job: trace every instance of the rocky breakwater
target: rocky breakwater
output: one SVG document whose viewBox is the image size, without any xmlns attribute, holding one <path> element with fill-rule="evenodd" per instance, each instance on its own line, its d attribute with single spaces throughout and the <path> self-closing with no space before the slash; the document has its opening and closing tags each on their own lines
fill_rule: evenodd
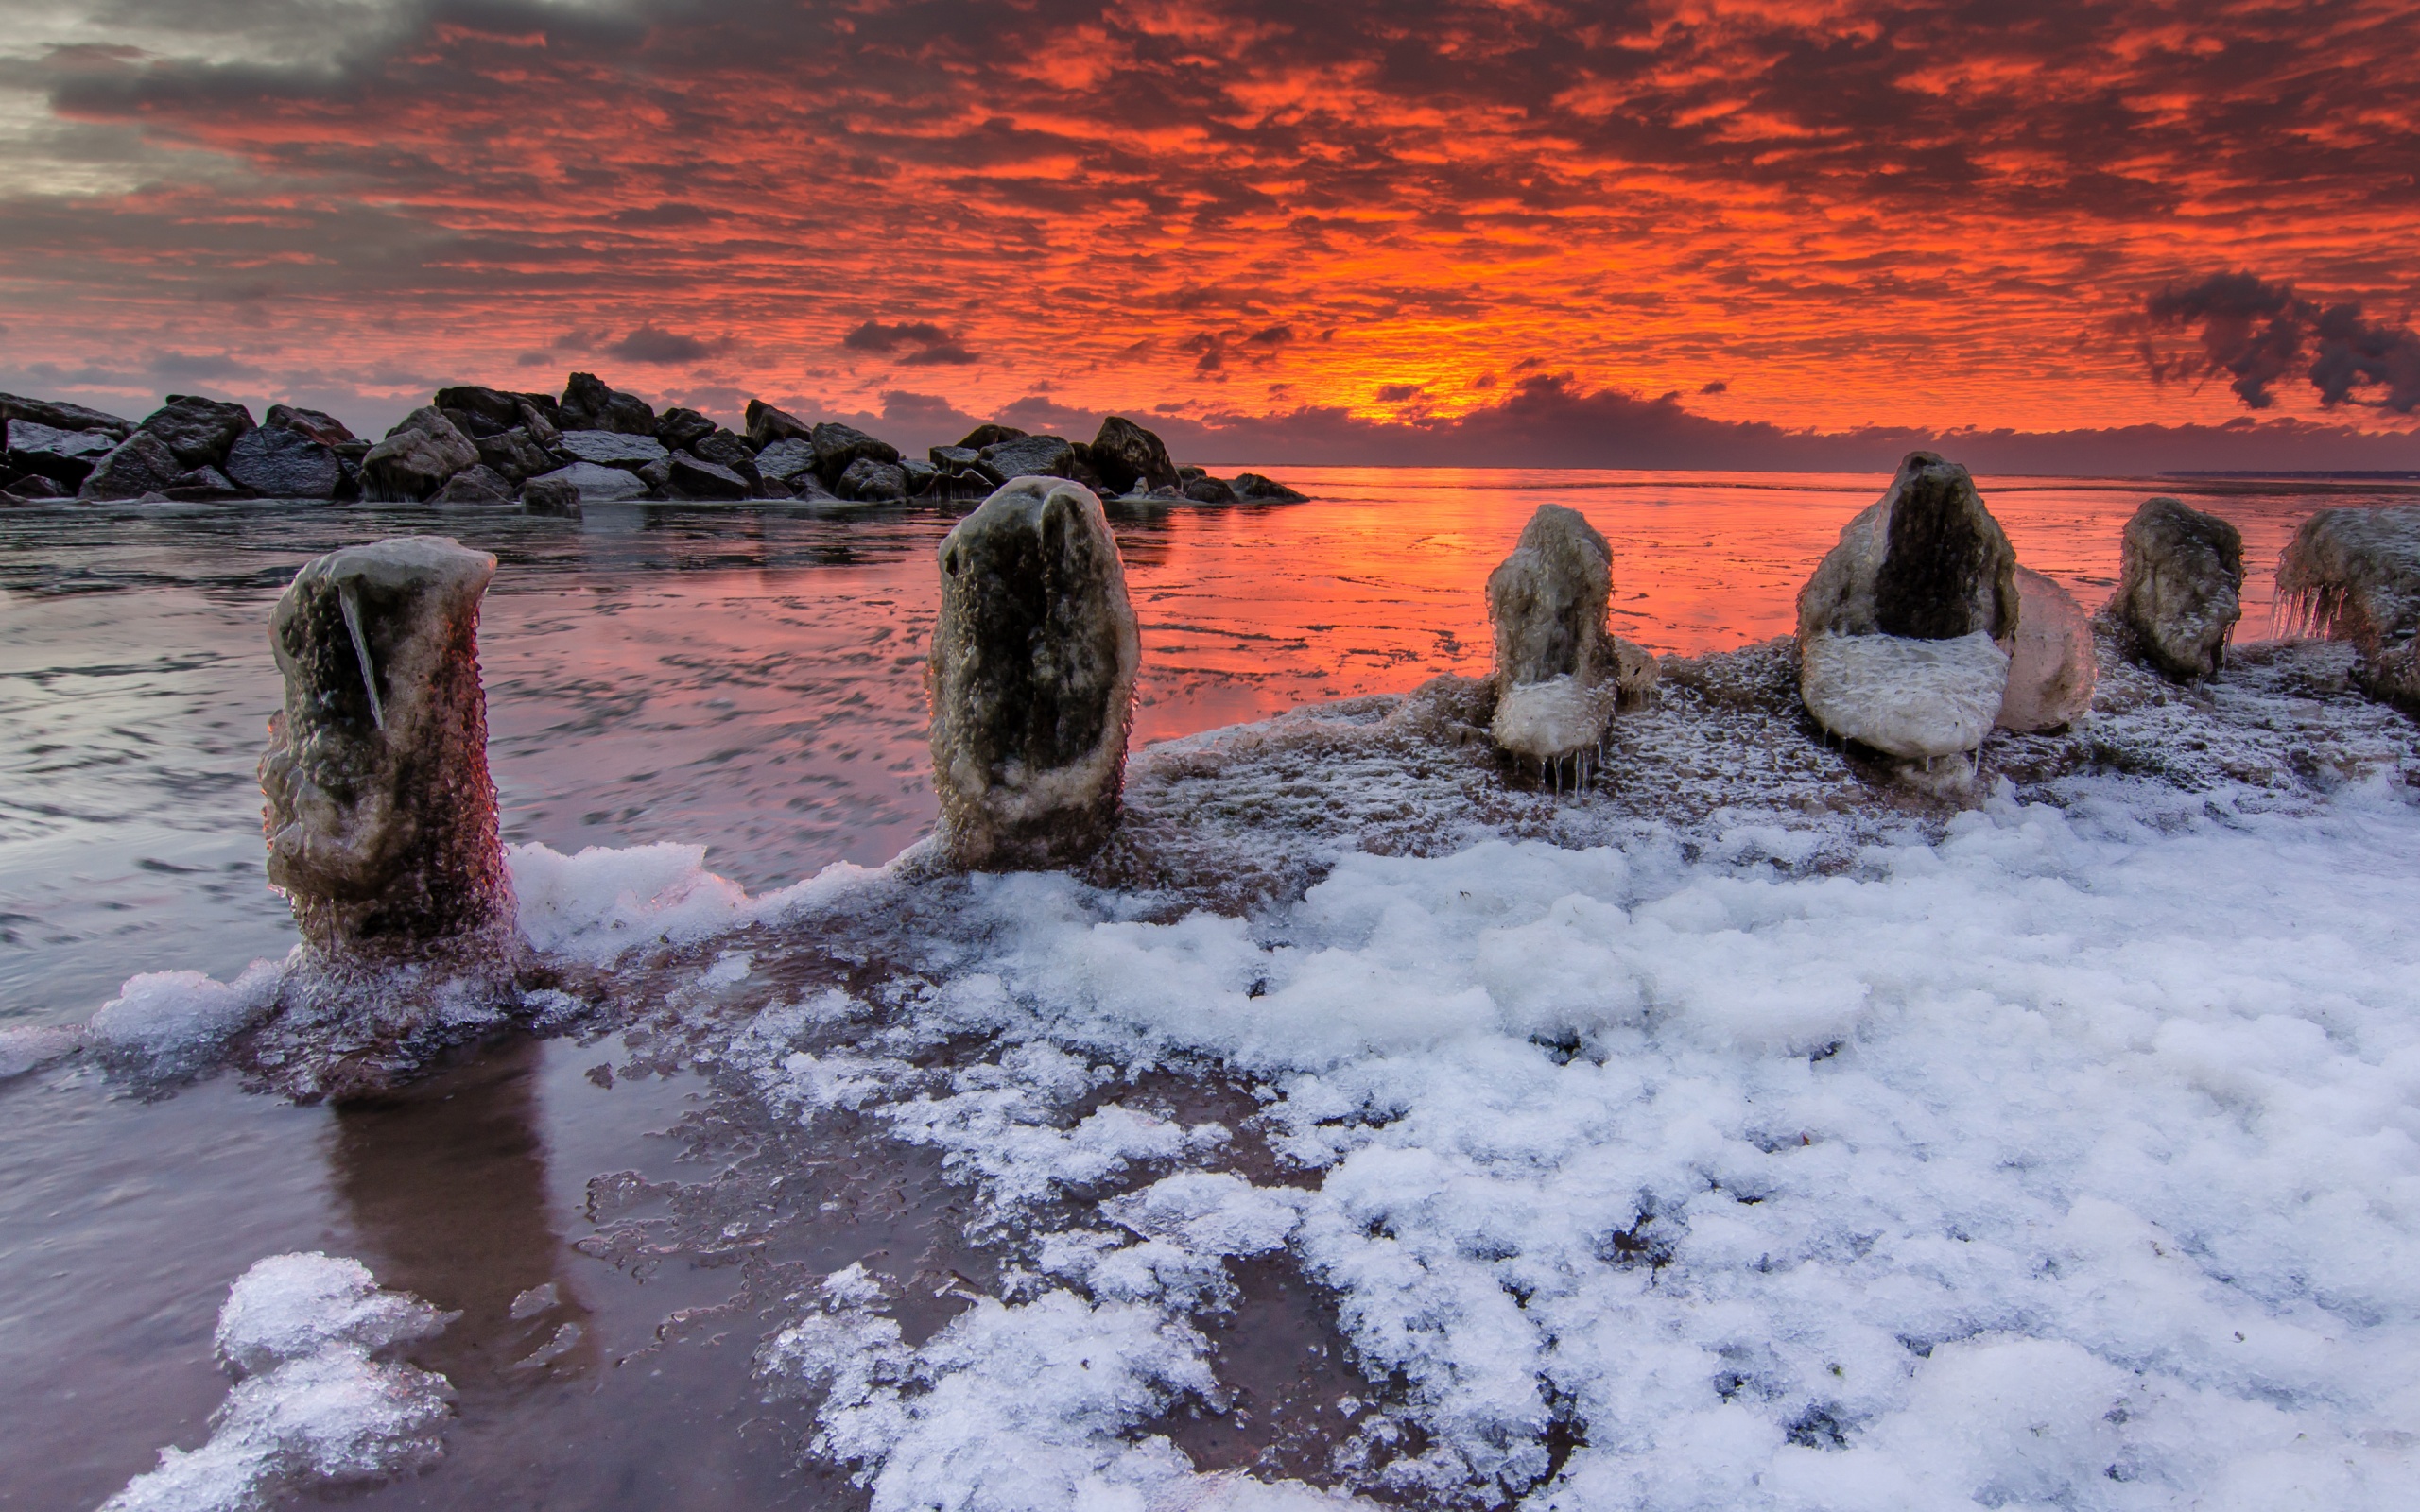
<svg viewBox="0 0 2420 1512">
<path fill-rule="evenodd" d="M 2349 643 L 2358 654 L 2355 679 L 2371 696 L 2420 712 L 2420 507 L 2324 508 L 2306 521 L 2281 556 L 2278 573 L 2278 606 L 2283 629 Z"/>
<path fill-rule="evenodd" d="M 934 783 L 942 805 L 937 844 L 949 864 L 977 870 L 1062 868 L 1098 850 L 1116 822 L 1141 643 L 1119 556 L 1098 499 L 1082 484 L 1022 475 L 1000 488 L 949 533 L 938 552 L 942 597 L 927 666 Z"/>
<path fill-rule="evenodd" d="M 740 432 L 685 406 L 662 410 L 590 373 L 571 373 L 560 396 L 464 385 L 441 388 L 374 443 L 356 438 L 331 416 L 281 404 L 258 422 L 240 404 L 180 395 L 139 423 L 73 404 L 0 396 L 7 451 L 0 455 L 0 502 L 281 499 L 517 507 L 534 513 L 578 513 L 583 501 L 641 500 L 707 503 L 785 499 L 837 506 L 981 499 L 1015 476 L 1064 477 L 1114 501 L 1150 505 L 1298 501 L 1304 496 L 1257 473 L 1226 480 L 1174 464 L 1159 437 L 1124 417 L 1109 417 L 1090 443 L 989 423 L 920 459 L 845 423 L 805 421 L 760 400 L 750 400 Z"/>
</svg>

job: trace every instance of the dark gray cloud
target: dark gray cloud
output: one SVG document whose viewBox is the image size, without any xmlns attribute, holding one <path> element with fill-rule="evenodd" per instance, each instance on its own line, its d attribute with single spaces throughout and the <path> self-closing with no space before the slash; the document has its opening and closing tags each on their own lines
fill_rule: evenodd
<svg viewBox="0 0 2420 1512">
<path fill-rule="evenodd" d="M 2222 375 L 2246 408 L 2266 409 L 2275 406 L 2277 384 L 2297 375 L 2306 378 L 2325 408 L 2363 404 L 2407 415 L 2420 408 L 2420 335 L 2408 326 L 2370 320 L 2357 301 L 2325 304 L 2299 294 L 2292 283 L 2272 283 L 2245 270 L 2212 275 L 2194 284 L 2167 286 L 2145 298 L 2139 323 L 2146 328 L 2141 349 L 2148 370 L 2156 382 Z M 2182 331 L 2199 337 L 2196 351 L 2164 352 L 2153 343 L 2157 333 Z"/>
</svg>

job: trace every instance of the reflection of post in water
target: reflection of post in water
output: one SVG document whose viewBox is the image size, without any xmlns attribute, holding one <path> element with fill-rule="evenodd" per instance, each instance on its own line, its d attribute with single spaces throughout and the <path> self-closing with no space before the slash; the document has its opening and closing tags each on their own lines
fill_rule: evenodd
<svg viewBox="0 0 2420 1512">
<path fill-rule="evenodd" d="M 476 1060 L 400 1090 L 347 1102 L 337 1108 L 332 1160 L 336 1184 L 355 1223 L 368 1263 L 383 1286 L 416 1294 L 462 1316 L 414 1357 L 469 1392 L 588 1370 L 597 1354 L 586 1309 L 558 1268 L 563 1247 L 549 1220 L 544 1159 L 534 1082 L 539 1045 L 526 1039 L 481 1055 Z"/>
</svg>

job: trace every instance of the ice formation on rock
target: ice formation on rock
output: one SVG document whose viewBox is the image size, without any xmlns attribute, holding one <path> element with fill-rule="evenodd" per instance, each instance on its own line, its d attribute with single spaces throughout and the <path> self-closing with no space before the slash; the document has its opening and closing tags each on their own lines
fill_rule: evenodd
<svg viewBox="0 0 2420 1512">
<path fill-rule="evenodd" d="M 2420 507 L 2321 509 L 2306 521 L 2281 557 L 2278 575 L 2279 608 L 2290 629 L 2351 643 L 2361 656 L 2356 678 L 2372 696 L 2420 707 Z"/>
<path fill-rule="evenodd" d="M 1885 497 L 1853 520 L 1801 591 L 1798 602 L 1803 698 L 1824 730 L 1900 758 L 1925 760 L 1975 748 L 1991 727 L 2007 688 L 2010 643 L 2021 618 L 2014 555 L 1963 466 L 1917 451 L 1905 457 Z"/>
<path fill-rule="evenodd" d="M 2207 677 L 2223 664 L 2226 647 L 2240 612 L 2240 593 L 2244 577 L 2241 537 L 2235 526 L 2218 516 L 2192 509 L 2171 497 L 2147 499 L 2124 527 L 2119 583 L 2109 604 L 2110 614 L 2132 632 L 2136 651 L 2160 670 L 2180 680 Z"/>
<path fill-rule="evenodd" d="M 486 713 L 476 651 L 477 611 L 496 559 L 444 538 L 420 535 L 339 550 L 306 563 L 279 600 L 272 621 L 272 648 L 286 683 L 284 707 L 270 721 L 270 745 L 260 764 L 270 882 L 286 895 L 306 941 L 326 955 L 411 954 L 419 946 L 510 931 L 512 909 L 486 752 Z"/>
<path fill-rule="evenodd" d="M 2006 687 L 1996 722 L 2000 729 L 2022 732 L 2054 730 L 2071 723 L 2090 710 L 2096 680 L 2096 650 L 2089 620 L 2070 593 L 2051 579 L 2019 565 L 2014 571 L 2021 610 L 2013 642 Z"/>
<path fill-rule="evenodd" d="M 159 1467 L 135 1478 L 105 1504 L 102 1512 L 256 1512 L 288 1492 L 315 1486 L 370 1481 L 438 1459 L 453 1390 L 444 1377 L 385 1358 L 399 1347 L 441 1332 L 454 1317 L 412 1296 L 380 1290 L 360 1262 L 314 1252 L 273 1256 L 257 1263 L 233 1285 L 214 1339 L 218 1358 L 238 1383 L 213 1418 L 211 1437 L 196 1451 L 162 1450 Z"/>
<path fill-rule="evenodd" d="M 977 870 L 1060 867 L 1096 850 L 1115 824 L 1141 644 L 1118 554 L 1098 497 L 1081 485 L 1052 478 L 1018 477 L 1002 487 L 948 534 L 939 551 L 942 593 L 927 672 L 935 785 L 941 800 L 940 843 L 950 862 Z"/>
<path fill-rule="evenodd" d="M 1497 745 L 1512 755 L 1547 765 L 1595 752 L 1615 709 L 1619 666 L 1604 623 L 1611 588 L 1611 553 L 1605 539 L 1576 510 L 1550 504 L 1541 506 L 1522 531 L 1514 549 L 1489 576 L 1487 590 L 1495 641 L 1498 702 L 1491 731 Z"/>
</svg>

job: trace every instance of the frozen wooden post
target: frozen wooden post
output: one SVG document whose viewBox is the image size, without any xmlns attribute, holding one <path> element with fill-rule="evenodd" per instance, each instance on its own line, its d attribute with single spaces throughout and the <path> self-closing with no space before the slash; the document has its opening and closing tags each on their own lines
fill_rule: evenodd
<svg viewBox="0 0 2420 1512">
<path fill-rule="evenodd" d="M 1116 820 L 1140 643 L 1118 554 L 1098 499 L 1082 485 L 1049 477 L 1018 477 L 1008 482 L 949 533 L 938 551 L 942 593 L 927 669 L 934 779 L 941 802 L 940 843 L 952 864 L 985 871 L 1056 868 L 1082 859 L 1104 842 Z"/>
<path fill-rule="evenodd" d="M 271 640 L 285 689 L 260 767 L 269 882 L 286 895 L 304 937 L 320 954 L 339 958 L 410 956 L 446 943 L 510 935 L 514 908 L 499 838 L 495 793 L 486 759 L 486 713 L 475 645 L 479 606 L 496 559 L 442 537 L 412 536 L 332 552 L 304 565 L 275 607 Z"/>
</svg>

